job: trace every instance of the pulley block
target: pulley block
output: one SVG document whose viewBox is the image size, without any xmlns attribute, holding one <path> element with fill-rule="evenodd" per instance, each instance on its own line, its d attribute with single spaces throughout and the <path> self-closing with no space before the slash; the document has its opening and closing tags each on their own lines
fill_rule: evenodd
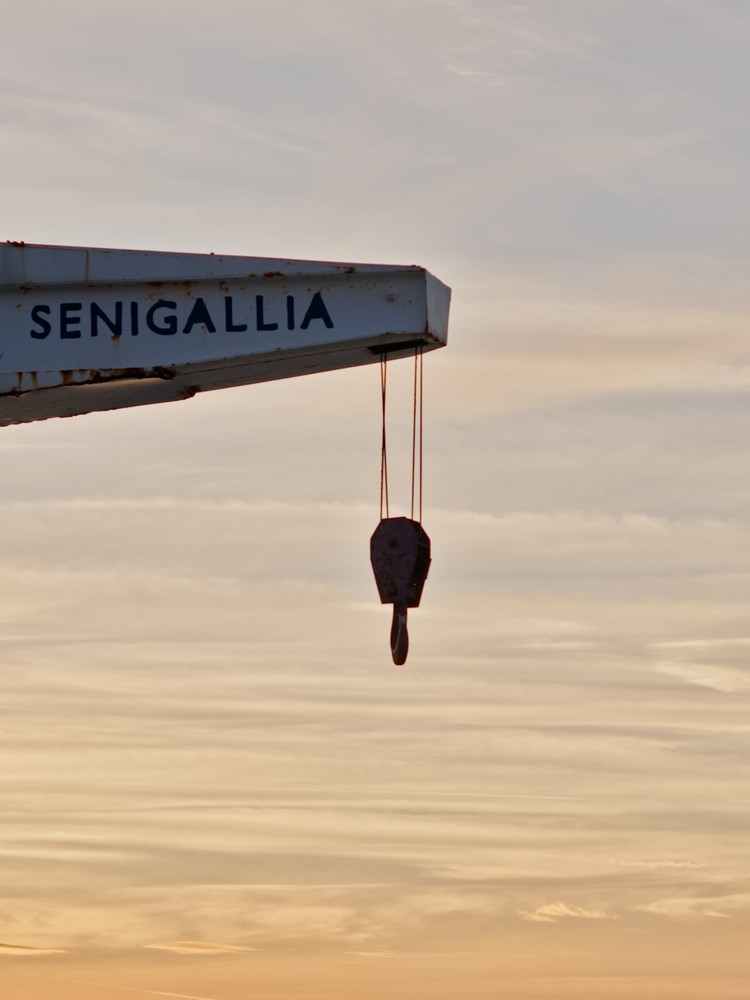
<svg viewBox="0 0 750 1000">
<path fill-rule="evenodd" d="M 391 632 L 391 650 L 394 663 L 401 666 L 406 660 L 408 652 L 407 612 L 409 608 L 418 607 L 431 562 L 429 537 L 419 522 L 406 517 L 382 518 L 370 541 L 371 562 L 381 602 L 385 604 L 393 604 L 393 616 Z"/>
</svg>

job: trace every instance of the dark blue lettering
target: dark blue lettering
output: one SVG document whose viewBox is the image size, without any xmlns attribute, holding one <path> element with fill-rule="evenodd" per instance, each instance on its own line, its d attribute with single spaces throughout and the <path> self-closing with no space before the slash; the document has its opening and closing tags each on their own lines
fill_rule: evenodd
<svg viewBox="0 0 750 1000">
<path fill-rule="evenodd" d="M 130 303 L 131 336 L 138 336 L 139 332 L 139 319 L 138 302 L 134 301 Z"/>
<path fill-rule="evenodd" d="M 302 321 L 301 325 L 301 329 L 306 330 L 312 320 L 322 320 L 327 328 L 330 329 L 334 326 L 320 293 L 316 292 L 313 297 Z"/>
<path fill-rule="evenodd" d="M 156 311 L 160 309 L 168 309 L 173 310 L 177 308 L 177 303 L 172 301 L 164 300 L 159 300 L 148 309 L 146 316 L 146 323 L 149 329 L 158 334 L 163 335 L 174 335 L 177 331 L 177 319 L 175 315 L 164 316 L 163 325 L 157 325 L 155 318 Z"/>
<path fill-rule="evenodd" d="M 60 308 L 60 335 L 61 339 L 79 339 L 81 336 L 81 332 L 78 326 L 81 318 L 79 314 L 83 304 L 77 301 L 72 303 L 61 303 Z"/>
<path fill-rule="evenodd" d="M 98 326 L 100 319 L 107 326 L 113 337 L 121 337 L 123 330 L 123 302 L 118 300 L 115 304 L 115 318 L 111 319 L 99 305 L 93 302 L 90 305 L 91 336 L 94 337 L 98 336 Z"/>
<path fill-rule="evenodd" d="M 291 331 L 295 329 L 295 307 L 294 296 L 288 295 L 286 299 L 287 329 Z"/>
<path fill-rule="evenodd" d="M 182 332 L 188 335 L 194 325 L 203 324 L 209 332 L 214 333 L 216 329 L 205 302 L 203 298 L 199 297 L 195 302 L 192 308 Z"/>
<path fill-rule="evenodd" d="M 37 324 L 38 328 L 30 330 L 30 336 L 35 339 L 45 339 L 50 333 L 52 328 L 50 322 L 45 318 L 43 314 L 50 315 L 51 311 L 50 307 L 46 305 L 37 305 L 32 308 L 31 315 L 32 321 Z"/>
<path fill-rule="evenodd" d="M 257 321 L 256 326 L 258 331 L 272 331 L 278 329 L 278 323 L 274 322 L 270 323 L 266 323 L 264 317 L 264 300 L 262 295 L 256 295 L 256 305 Z"/>
<path fill-rule="evenodd" d="M 227 332 L 243 332 L 248 329 L 248 325 L 243 323 L 237 324 L 234 323 L 233 312 L 233 300 L 232 296 L 225 296 L 224 300 L 225 312 L 225 328 Z"/>
</svg>

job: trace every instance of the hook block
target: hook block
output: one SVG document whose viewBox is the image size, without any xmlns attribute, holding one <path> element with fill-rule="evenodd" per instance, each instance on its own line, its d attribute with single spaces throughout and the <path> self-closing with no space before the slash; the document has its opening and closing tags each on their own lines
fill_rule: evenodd
<svg viewBox="0 0 750 1000">
<path fill-rule="evenodd" d="M 430 540 L 420 523 L 405 517 L 382 519 L 372 536 L 370 545 L 371 561 L 381 603 L 391 603 L 400 608 L 418 607 L 431 562 L 430 549 Z"/>
</svg>

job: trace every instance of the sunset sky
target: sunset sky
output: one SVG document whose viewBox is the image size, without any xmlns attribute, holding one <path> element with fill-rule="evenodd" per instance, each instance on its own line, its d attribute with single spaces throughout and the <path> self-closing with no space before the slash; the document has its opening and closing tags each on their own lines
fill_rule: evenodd
<svg viewBox="0 0 750 1000">
<path fill-rule="evenodd" d="M 412 649 L 405 668 L 390 663 L 390 609 L 380 605 L 369 565 L 369 538 L 378 521 L 380 389 L 377 366 L 205 394 L 188 401 L 0 429 L 0 663 L 0 994 L 4 1000 L 111 1000 L 152 996 L 217 1000 L 745 1000 L 750 996 L 750 323 L 750 6 L 742 0 L 212 0 L 71 0 L 6 3 L 0 40 L 1 240 L 425 266 L 453 289 L 449 346 L 425 357 L 425 524 L 434 561 L 420 608 L 410 616 Z M 394 512 L 408 513 L 410 366 L 392 364 Z"/>
</svg>

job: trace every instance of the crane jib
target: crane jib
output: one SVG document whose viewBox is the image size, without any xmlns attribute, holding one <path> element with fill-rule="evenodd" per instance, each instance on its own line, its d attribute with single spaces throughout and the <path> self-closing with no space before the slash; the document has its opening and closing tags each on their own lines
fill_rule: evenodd
<svg viewBox="0 0 750 1000">
<path fill-rule="evenodd" d="M 450 290 L 422 267 L 266 258 L 0 243 L 0 426 L 111 409 L 187 399 L 200 392 L 378 363 L 384 357 L 401 359 L 415 350 L 430 351 L 446 345 Z"/>
</svg>

